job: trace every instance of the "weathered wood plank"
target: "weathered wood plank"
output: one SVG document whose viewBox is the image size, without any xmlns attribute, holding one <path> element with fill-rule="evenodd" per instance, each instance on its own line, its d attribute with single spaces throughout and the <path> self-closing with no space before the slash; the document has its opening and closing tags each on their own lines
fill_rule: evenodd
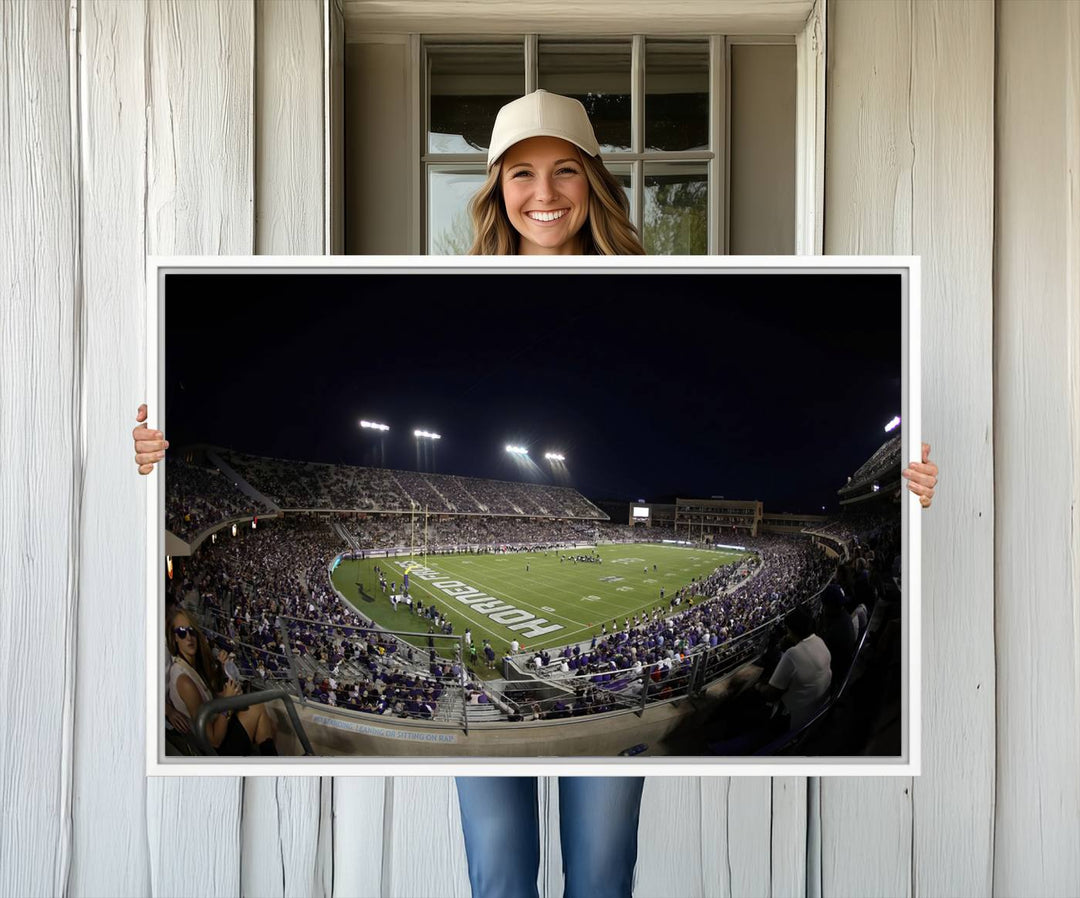
<svg viewBox="0 0 1080 898">
<path fill-rule="evenodd" d="M 821 789 L 821 863 L 822 895 L 844 898 L 868 898 L 911 895 L 912 822 L 911 777 L 886 778 L 823 778 Z"/>
<path fill-rule="evenodd" d="M 982 3 L 830 3 L 826 253 L 917 253 L 923 259 L 923 432 L 944 472 L 945 489 L 923 520 L 923 697 L 923 777 L 915 780 L 822 780 L 822 889 L 824 894 L 981 894 L 989 892 L 989 821 L 994 800 L 993 709 L 986 690 L 993 689 L 993 520 L 991 422 L 993 179 L 992 173 L 993 7 Z M 850 864 L 849 846 L 860 845 L 862 862 Z M 971 813 L 955 816 L 944 809 L 968 807 Z"/>
<path fill-rule="evenodd" d="M 253 3 L 243 0 L 226 4 L 166 2 L 148 6 L 148 25 L 150 104 L 146 225 L 148 253 L 157 254 L 248 254 L 254 246 L 252 113 L 254 24 Z M 147 808 L 154 895 L 237 895 L 241 888 L 241 855 L 242 781 L 236 778 L 155 778 L 148 780 Z M 191 812 L 214 825 L 191 826 Z"/>
<path fill-rule="evenodd" d="M 321 0 L 261 0 L 255 6 L 254 99 L 255 253 L 300 255 L 322 253 L 324 244 L 322 9 Z M 319 850 L 323 787 L 318 778 L 281 778 L 253 777 L 246 782 L 242 823 L 242 894 L 259 898 L 276 895 L 325 896 L 333 871 L 323 867 L 333 859 Z"/>
<path fill-rule="evenodd" d="M 729 857 L 730 889 L 733 896 L 769 893 L 774 847 L 771 840 L 773 820 L 773 793 L 771 779 L 763 777 L 736 777 L 731 779 L 729 797 L 727 848 Z M 775 846 L 779 851 L 789 851 L 791 846 Z M 711 894 L 710 884 L 706 882 L 705 895 Z M 703 856 L 707 851 L 707 845 L 703 842 Z"/>
<path fill-rule="evenodd" d="M 911 254 L 912 172 L 914 149 L 911 142 L 910 101 L 911 34 L 910 7 L 901 2 L 868 5 L 837 0 L 828 4 L 827 72 L 825 253 Z M 820 858 L 809 858 L 810 865 L 821 874 L 821 894 L 842 896 L 903 895 L 911 892 L 911 780 L 821 778 L 819 813 L 812 824 L 820 824 Z"/>
<path fill-rule="evenodd" d="M 142 562 L 146 546 L 145 482 L 135 471 L 129 434 L 142 393 L 145 369 L 144 212 L 146 124 L 145 4 L 113 0 L 85 0 L 79 6 L 81 141 L 82 274 L 84 305 L 83 410 L 87 422 L 79 578 L 79 646 L 76 685 L 73 830 L 74 849 L 68 893 L 75 895 L 145 896 L 151 891 L 150 860 L 146 833 L 145 722 L 145 579 Z M 102 659 L 112 659 L 113 674 L 102 677 Z"/>
<path fill-rule="evenodd" d="M 716 809 L 706 806 L 701 779 L 694 777 L 660 778 L 647 776 L 642 796 L 638 837 L 638 857 L 635 875 L 635 897 L 649 898 L 676 894 L 696 898 L 708 894 L 702 862 L 703 845 L 708 842 L 703 817 Z"/>
<path fill-rule="evenodd" d="M 870 4 L 849 0 L 831 0 L 827 5 L 828 24 L 827 47 L 826 183 L 825 253 L 830 254 L 908 254 L 911 249 L 911 173 L 913 158 L 908 117 L 911 32 L 908 5 L 902 0 Z"/>
<path fill-rule="evenodd" d="M 68 4 L 63 2 L 5 4 L 0 19 L 0 178 L 4 196 L 0 208 L 0 468 L 0 589 L 4 626 L 0 628 L 0 712 L 6 732 L 0 748 L 0 893 L 25 896 L 59 894 L 65 889 L 71 845 L 70 825 L 79 531 L 84 454 L 79 372 L 82 311 L 77 275 L 76 175 L 72 166 L 74 122 L 71 113 Z"/>
<path fill-rule="evenodd" d="M 383 886 L 383 869 L 386 841 L 384 821 L 391 812 L 391 806 L 387 799 L 387 791 L 393 786 L 394 778 L 372 777 L 335 777 L 333 781 L 333 895 L 337 898 L 380 898 L 387 893 Z"/>
<path fill-rule="evenodd" d="M 994 157 L 994 5 L 950 2 L 912 4 L 911 125 L 914 150 L 913 180 L 912 251 L 922 257 L 923 432 L 943 473 L 943 492 L 922 520 L 922 750 L 922 776 L 912 781 L 914 894 L 963 897 L 991 893 L 993 813 L 995 786 L 994 557 L 993 336 Z"/>
<path fill-rule="evenodd" d="M 242 824 L 241 894 L 255 898 L 269 898 L 273 896 L 308 896 L 323 898 L 326 880 L 319 851 L 322 791 L 320 779 L 316 777 L 248 777 L 245 782 Z"/>
<path fill-rule="evenodd" d="M 217 898 L 233 898 L 240 893 L 240 830 L 244 780 L 240 778 L 155 777 L 147 779 L 147 836 L 150 849 L 151 894 L 155 896 L 213 896 Z M 200 825 L 194 826 L 192 820 L 200 820 Z"/>
<path fill-rule="evenodd" d="M 772 848 L 771 867 L 771 894 L 777 898 L 803 898 L 806 893 L 807 871 L 807 777 L 774 777 L 771 781 L 771 844 Z"/>
<path fill-rule="evenodd" d="M 1071 3 L 1003 3 L 998 4 L 997 132 L 995 433 L 997 526 L 996 579 L 998 789 L 994 833 L 994 894 L 1075 895 L 1080 878 L 1080 728 L 1080 676 L 1076 658 L 1080 639 L 1080 252 L 1080 137 L 1080 11 Z"/>
<path fill-rule="evenodd" d="M 150 84 L 151 93 L 147 199 L 147 243 L 155 253 L 249 254 L 254 247 L 253 206 L 253 3 L 249 0 L 219 3 L 162 0 L 149 5 Z"/>
<path fill-rule="evenodd" d="M 262 0 L 256 5 L 255 140 L 255 252 L 261 254 L 318 254 L 324 251 L 324 155 L 323 12 L 321 0 Z"/>
<path fill-rule="evenodd" d="M 384 836 L 382 894 L 397 898 L 468 898 L 470 891 L 456 786 L 452 777 L 411 777 L 397 776 L 390 780 L 393 798 Z"/>
</svg>

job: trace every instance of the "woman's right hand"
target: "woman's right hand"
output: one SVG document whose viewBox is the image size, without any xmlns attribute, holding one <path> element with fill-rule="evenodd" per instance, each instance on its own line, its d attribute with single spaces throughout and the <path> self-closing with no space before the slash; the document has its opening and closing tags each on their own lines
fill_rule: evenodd
<svg viewBox="0 0 1080 898">
<path fill-rule="evenodd" d="M 224 697 L 229 697 L 241 694 L 242 693 L 242 689 L 238 683 L 230 679 L 225 684 L 221 694 Z"/>
<path fill-rule="evenodd" d="M 140 474 L 145 475 L 150 473 L 157 462 L 164 458 L 165 450 L 169 445 L 162 432 L 155 430 L 150 430 L 145 423 L 147 418 L 147 406 L 144 402 L 139 407 L 136 418 L 139 423 L 132 431 L 135 453 L 135 459 Z"/>
</svg>

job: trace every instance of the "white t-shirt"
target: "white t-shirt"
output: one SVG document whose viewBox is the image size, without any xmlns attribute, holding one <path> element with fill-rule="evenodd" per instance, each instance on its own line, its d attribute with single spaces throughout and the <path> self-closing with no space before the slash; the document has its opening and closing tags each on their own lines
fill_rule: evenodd
<svg viewBox="0 0 1080 898">
<path fill-rule="evenodd" d="M 868 622 L 868 612 L 865 604 L 860 603 L 851 614 L 854 626 L 856 639 L 857 641 L 862 631 L 865 629 Z"/>
<path fill-rule="evenodd" d="M 798 729 L 808 721 L 819 707 L 831 683 L 831 655 L 823 640 L 815 633 L 784 652 L 769 682 L 772 687 L 785 690 L 782 699 L 791 721 L 791 729 Z"/>
</svg>

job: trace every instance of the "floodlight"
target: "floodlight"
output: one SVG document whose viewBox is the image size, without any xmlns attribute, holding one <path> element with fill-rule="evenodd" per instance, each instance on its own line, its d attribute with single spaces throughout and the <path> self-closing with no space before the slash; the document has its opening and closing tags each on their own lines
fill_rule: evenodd
<svg viewBox="0 0 1080 898">
<path fill-rule="evenodd" d="M 885 425 L 884 432 L 889 432 L 896 428 L 901 423 L 901 419 L 899 416 L 895 416 Z"/>
<path fill-rule="evenodd" d="M 387 431 L 390 429 L 388 425 L 365 420 L 361 420 L 360 425 L 362 428 L 379 430 L 380 431 Z"/>
<path fill-rule="evenodd" d="M 550 452 L 545 454 L 545 458 L 549 460 L 564 462 L 565 458 L 562 454 Z"/>
<path fill-rule="evenodd" d="M 508 444 L 505 449 L 508 453 L 520 456 L 527 456 L 528 452 L 527 448 Z"/>
<path fill-rule="evenodd" d="M 418 438 L 426 438 L 436 440 L 442 438 L 439 434 L 418 429 L 414 431 L 414 436 Z"/>
</svg>

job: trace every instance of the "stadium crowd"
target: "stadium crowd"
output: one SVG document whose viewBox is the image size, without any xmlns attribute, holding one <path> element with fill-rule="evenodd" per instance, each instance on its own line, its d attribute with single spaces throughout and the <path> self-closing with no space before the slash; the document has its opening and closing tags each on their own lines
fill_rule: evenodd
<svg viewBox="0 0 1080 898">
<path fill-rule="evenodd" d="M 426 718 L 434 715 L 447 680 L 471 686 L 477 696 L 485 695 L 479 684 L 468 681 L 462 662 L 449 663 L 430 652 L 426 655 L 371 626 L 371 622 L 343 606 L 328 581 L 328 563 L 344 548 L 340 537 L 319 517 L 300 514 L 260 524 L 256 531 L 241 528 L 237 537 L 204 544 L 196 555 L 176 563 L 183 569 L 168 588 L 169 601 L 179 604 L 194 593 L 205 624 L 204 628 L 214 647 L 234 659 L 240 676 L 259 687 L 291 677 L 287 651 L 292 653 L 301 689 L 308 698 L 331 705 L 369 712 Z M 416 613 L 428 616 L 428 630 L 444 625 L 433 605 Z M 285 623 L 284 637 L 278 626 L 279 618 Z"/>
<path fill-rule="evenodd" d="M 858 468 L 849 478 L 847 484 L 837 492 L 841 500 L 872 489 L 874 484 L 882 480 L 899 481 L 900 477 L 902 442 L 899 430 L 894 436 L 880 446 L 871 457 Z"/>
<path fill-rule="evenodd" d="M 308 699 L 371 713 L 436 718 L 448 683 L 466 685 L 470 704 L 502 704 L 470 676 L 468 659 L 445 660 L 434 651 L 434 637 L 453 631 L 432 605 L 415 604 L 430 632 L 428 653 L 370 627 L 371 622 L 342 604 L 329 583 L 328 564 L 347 548 L 343 535 L 361 552 L 391 550 L 425 543 L 429 552 L 543 550 L 597 541 L 652 542 L 676 538 L 671 528 L 618 525 L 595 517 L 602 513 L 572 490 L 376 469 L 279 461 L 223 452 L 222 456 L 255 486 L 281 505 L 354 507 L 357 495 L 371 506 L 396 507 L 396 513 L 358 512 L 336 514 L 332 523 L 323 516 L 295 514 L 240 530 L 239 537 L 205 543 L 194 556 L 178 562 L 181 574 L 169 587 L 173 601 L 197 592 L 208 635 L 242 675 L 257 682 L 296 677 Z M 568 688 L 565 698 L 504 706 L 510 717 L 584 714 L 609 709 L 614 695 L 671 694 L 698 652 L 718 647 L 709 664 L 723 665 L 726 643 L 775 619 L 823 587 L 836 569 L 805 537 L 739 537 L 755 553 L 752 560 L 725 566 L 676 590 L 653 609 L 603 625 L 591 642 L 526 656 L 528 665 Z M 176 503 L 199 509 L 199 528 L 235 495 L 251 503 L 219 473 L 173 461 Z M 851 527 L 864 528 L 874 520 L 854 519 L 835 528 L 860 548 Z M 510 509 L 506 514 L 452 514 L 462 507 Z M 416 515 L 412 502 L 442 505 L 440 514 Z M 550 506 L 557 502 L 580 516 L 549 517 Z M 485 645 L 486 665 L 494 669 L 495 647 Z M 279 617 L 286 620 L 284 637 L 278 628 Z"/>
<path fill-rule="evenodd" d="M 775 536 L 763 536 L 747 540 L 758 555 L 751 561 L 726 565 L 676 591 L 669 603 L 672 614 L 666 615 L 663 606 L 623 620 L 601 625 L 599 636 L 583 651 L 580 646 L 566 647 L 553 658 L 547 651 L 533 654 L 527 661 L 536 671 L 558 678 L 588 676 L 590 681 L 613 691 L 639 691 L 642 670 L 651 666 L 650 679 L 659 684 L 688 665 L 695 653 L 719 646 L 765 624 L 820 590 L 832 575 L 833 565 L 807 541 Z M 724 656 L 718 653 L 714 662 L 721 664 Z"/>
<path fill-rule="evenodd" d="M 227 450 L 217 451 L 248 483 L 285 509 L 316 509 L 388 511 L 406 512 L 418 508 L 432 514 L 472 514 L 558 517 L 604 520 L 607 516 L 574 489 L 541 484 L 487 480 L 457 476 L 263 458 Z"/>
<path fill-rule="evenodd" d="M 269 506 L 246 495 L 218 470 L 191 464 L 178 457 L 170 459 L 164 470 L 166 481 L 166 528 L 183 539 L 190 540 L 200 532 L 216 523 L 234 516 L 246 514 L 259 514 L 270 510 Z"/>
</svg>

